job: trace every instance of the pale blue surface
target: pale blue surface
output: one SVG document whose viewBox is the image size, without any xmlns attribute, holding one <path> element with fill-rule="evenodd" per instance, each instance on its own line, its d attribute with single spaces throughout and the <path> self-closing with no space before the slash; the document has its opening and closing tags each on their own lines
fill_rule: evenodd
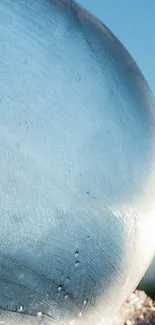
<svg viewBox="0 0 155 325">
<path fill-rule="evenodd" d="M 155 96 L 155 26 L 155 22 L 154 18 L 155 10 L 155 0 L 149 0 L 149 2 L 143 0 L 137 0 L 136 2 L 133 0 L 129 1 L 117 0 L 99 0 L 95 1 L 91 0 L 78 0 L 84 7 L 88 9 L 101 19 L 112 31 L 126 47 L 135 60 L 138 65 L 143 73 L 151 88 Z M 155 258 L 152 264 L 147 273 L 142 283 L 141 288 L 146 290 L 150 293 L 155 292 Z"/>
<path fill-rule="evenodd" d="M 145 1 L 147 0 L 129 0 L 131 1 L 123 0 L 96 0 L 79 0 L 78 2 L 80 3 L 100 18 L 114 33 L 121 41 L 126 47 L 134 58 L 142 71 L 152 90 L 155 95 L 155 1 L 153 0 Z"/>
</svg>

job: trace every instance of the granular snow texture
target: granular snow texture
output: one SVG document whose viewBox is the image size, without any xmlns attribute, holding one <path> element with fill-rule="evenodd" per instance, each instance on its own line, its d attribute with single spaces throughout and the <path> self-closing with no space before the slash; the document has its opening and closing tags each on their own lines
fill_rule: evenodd
<svg viewBox="0 0 155 325">
<path fill-rule="evenodd" d="M 142 291 L 135 291 L 135 293 L 131 294 L 128 299 L 123 305 L 120 311 L 117 316 L 116 315 L 113 319 L 112 325 L 155 325 L 155 302 L 150 298 Z"/>
</svg>

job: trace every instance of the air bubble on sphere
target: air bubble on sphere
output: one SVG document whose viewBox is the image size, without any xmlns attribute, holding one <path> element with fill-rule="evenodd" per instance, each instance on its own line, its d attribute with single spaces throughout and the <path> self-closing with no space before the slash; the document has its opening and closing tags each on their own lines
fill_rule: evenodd
<svg viewBox="0 0 155 325">
<path fill-rule="evenodd" d="M 77 261 L 75 264 L 75 268 L 77 268 L 79 266 L 79 262 Z"/>
<path fill-rule="evenodd" d="M 21 313 L 25 310 L 24 309 L 22 305 L 17 308 L 17 312 Z"/>
<path fill-rule="evenodd" d="M 49 293 L 46 293 L 46 298 L 49 298 L 50 297 Z"/>
<path fill-rule="evenodd" d="M 59 285 L 58 288 L 59 293 L 62 289 L 62 285 Z"/>
<path fill-rule="evenodd" d="M 79 252 L 77 250 L 75 253 L 75 257 L 77 258 L 79 254 Z"/>
<path fill-rule="evenodd" d="M 84 307 L 87 303 L 87 300 L 85 299 L 83 303 Z"/>
<path fill-rule="evenodd" d="M 40 317 L 42 317 L 42 312 L 41 311 L 36 314 Z"/>
</svg>

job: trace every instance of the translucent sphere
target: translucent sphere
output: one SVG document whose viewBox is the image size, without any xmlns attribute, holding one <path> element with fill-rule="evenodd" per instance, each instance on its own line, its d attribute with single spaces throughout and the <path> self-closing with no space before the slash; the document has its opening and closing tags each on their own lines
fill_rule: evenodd
<svg viewBox="0 0 155 325">
<path fill-rule="evenodd" d="M 136 64 L 113 34 L 98 20 L 72 1 L 66 0 L 0 0 L 0 7 L 0 305 L 3 310 L 1 319 L 7 324 L 16 319 L 16 324 L 30 324 L 26 315 L 31 315 L 32 324 L 41 323 L 74 325 L 79 324 L 100 325 L 109 320 L 140 281 L 154 253 L 155 241 L 155 167 L 155 125 L 154 102 L 149 88 Z"/>
</svg>

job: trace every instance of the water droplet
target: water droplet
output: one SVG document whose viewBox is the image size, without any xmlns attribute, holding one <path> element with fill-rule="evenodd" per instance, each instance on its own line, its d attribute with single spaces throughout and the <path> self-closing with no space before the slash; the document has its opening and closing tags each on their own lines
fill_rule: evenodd
<svg viewBox="0 0 155 325">
<path fill-rule="evenodd" d="M 62 285 L 59 285 L 58 287 L 58 291 L 61 291 L 62 289 Z"/>
<path fill-rule="evenodd" d="M 78 260 L 75 264 L 76 269 L 77 268 L 79 264 Z"/>
<path fill-rule="evenodd" d="M 82 317 L 82 312 L 80 312 L 79 315 L 79 317 Z"/>
<path fill-rule="evenodd" d="M 67 293 L 64 298 L 65 298 L 66 301 L 68 297 Z"/>
<path fill-rule="evenodd" d="M 66 282 L 68 283 L 70 280 L 69 276 L 68 278 L 67 276 Z"/>
<path fill-rule="evenodd" d="M 79 253 L 77 250 L 75 253 L 75 257 L 78 257 Z"/>
</svg>

